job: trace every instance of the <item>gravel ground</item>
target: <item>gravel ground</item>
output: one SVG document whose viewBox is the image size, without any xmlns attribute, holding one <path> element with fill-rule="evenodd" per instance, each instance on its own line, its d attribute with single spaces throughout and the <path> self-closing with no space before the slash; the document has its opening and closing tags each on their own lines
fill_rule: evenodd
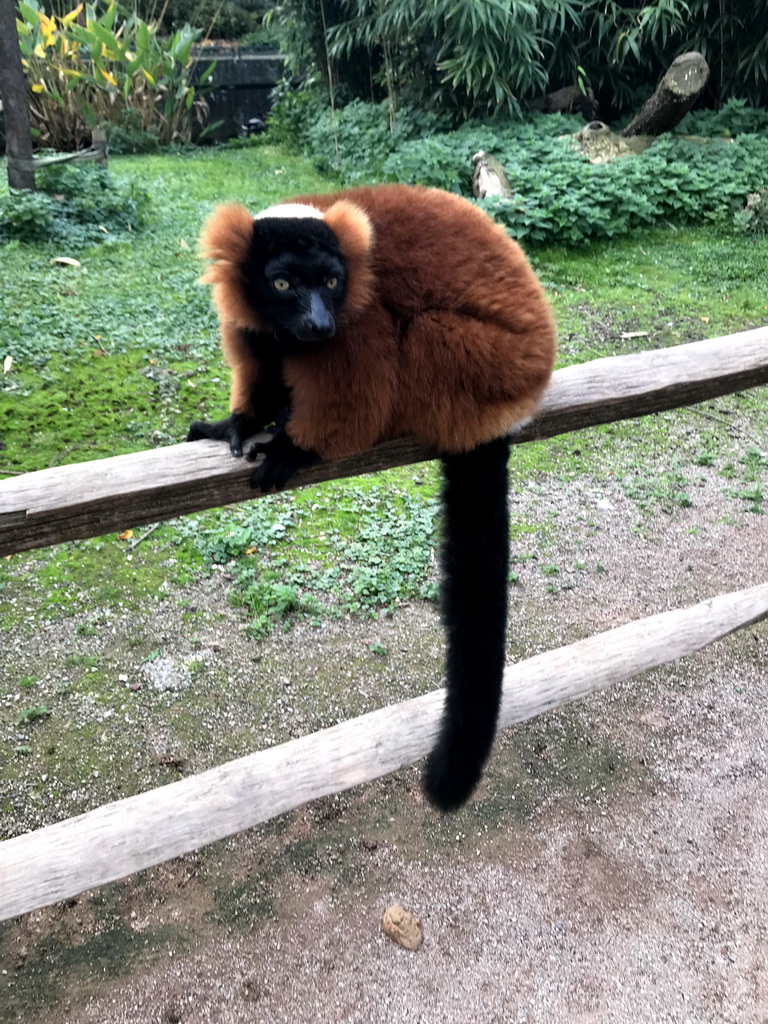
<svg viewBox="0 0 768 1024">
<path fill-rule="evenodd" d="M 60 906 L 24 916 L 0 932 L 2 978 L 0 1020 L 70 1024 L 257 1024 L 271 1022 L 353 1022 L 529 1024 L 552 1022 L 763 1024 L 768 1020 L 768 797 L 768 627 L 764 622 L 694 656 L 503 734 L 473 805 L 457 816 L 439 821 L 420 796 L 416 769 L 288 814 L 278 822 Z M 693 507 L 645 518 L 615 483 L 534 484 L 514 501 L 513 514 L 557 515 L 557 528 L 540 557 L 559 567 L 554 593 L 531 563 L 520 563 L 520 582 L 513 590 L 510 657 L 521 658 L 646 615 L 768 580 L 768 516 L 742 513 L 714 475 L 696 491 Z M 377 623 L 341 623 L 316 632 L 302 627 L 260 645 L 261 663 L 280 665 L 279 691 L 292 694 L 279 720 L 285 733 L 316 727 L 318 716 L 302 704 L 301 686 L 322 668 L 349 673 L 362 645 L 379 639 L 393 652 L 383 672 L 367 670 L 351 685 L 354 713 L 408 695 L 402 679 L 410 672 L 438 671 L 440 634 L 434 610 L 415 606 Z M 416 953 L 397 947 L 380 930 L 382 913 L 397 902 L 421 917 L 425 941 Z M 235 676 L 250 655 L 235 620 L 219 626 L 214 655 Z M 153 629 L 167 637 L 180 627 L 172 607 L 153 617 Z M 50 627 L 44 640 L 50 650 L 73 649 L 63 627 Z M 221 585 L 216 580 L 199 585 L 194 601 L 221 601 Z M 130 951 L 115 968 L 109 945 L 127 934 Z M 40 639 L 15 637 L 14 658 Z M 51 1005 L 40 1004 L 40 987 L 56 983 Z M 240 900 L 229 915 L 222 912 L 224 890 Z M 187 751 L 191 771 L 203 764 Z"/>
</svg>

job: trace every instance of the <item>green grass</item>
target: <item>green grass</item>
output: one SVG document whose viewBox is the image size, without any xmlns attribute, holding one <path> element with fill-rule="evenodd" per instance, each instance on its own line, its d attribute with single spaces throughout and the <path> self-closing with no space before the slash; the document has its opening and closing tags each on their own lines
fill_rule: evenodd
<svg viewBox="0 0 768 1024">
<path fill-rule="evenodd" d="M 0 363 L 13 361 L 0 378 L 0 476 L 178 442 L 194 418 L 219 418 L 228 408 L 228 374 L 219 355 L 216 318 L 206 289 L 198 283 L 200 264 L 195 251 L 200 225 L 216 203 L 236 198 L 256 210 L 296 193 L 332 188 L 304 160 L 263 145 L 113 159 L 114 174 L 139 181 L 152 197 L 149 221 L 144 230 L 69 253 L 52 244 L 9 243 L 1 248 Z M 115 535 L 18 556 L 0 564 L 0 630 L 35 627 L 35 619 L 81 615 L 88 610 L 164 599 L 187 580 L 222 563 L 232 578 L 230 596 L 257 635 L 298 618 L 320 619 L 350 613 L 373 614 L 412 599 L 434 596 L 435 513 L 438 484 L 436 466 L 419 466 L 326 485 L 225 510 L 211 511 L 162 526 L 133 553 Z M 733 332 L 768 322 L 768 237 L 753 239 L 704 227 L 690 230 L 656 230 L 614 242 L 532 250 L 532 259 L 551 296 L 559 322 L 560 365 Z M 768 418 L 764 390 L 730 396 L 717 406 L 628 421 L 516 448 L 510 463 L 511 489 L 521 492 L 540 479 L 564 483 L 581 477 L 618 479 L 643 516 L 689 507 L 702 480 L 717 478 L 737 515 L 764 512 Z M 526 535 L 544 540 L 557 529 L 556 519 L 513 523 L 517 554 L 524 557 Z M 81 266 L 53 265 L 52 258 L 74 254 Z"/>
<path fill-rule="evenodd" d="M 532 253 L 540 277 L 552 287 L 560 326 L 560 363 L 580 362 L 601 356 L 658 347 L 732 333 L 768 323 L 768 236 L 752 238 L 708 228 L 672 229 L 647 231 L 631 237 L 574 248 L 552 247 Z"/>
<path fill-rule="evenodd" d="M 438 511 L 436 473 L 431 466 L 417 486 L 400 471 L 349 483 L 337 481 L 282 496 L 270 496 L 212 520 L 210 516 L 191 517 L 177 529 L 207 563 L 229 563 L 236 580 L 231 603 L 251 613 L 251 631 L 258 636 L 270 631 L 275 623 L 302 617 L 316 622 L 326 617 L 348 614 L 375 614 L 416 598 L 434 599 L 438 594 L 431 578 L 436 515 Z"/>
</svg>

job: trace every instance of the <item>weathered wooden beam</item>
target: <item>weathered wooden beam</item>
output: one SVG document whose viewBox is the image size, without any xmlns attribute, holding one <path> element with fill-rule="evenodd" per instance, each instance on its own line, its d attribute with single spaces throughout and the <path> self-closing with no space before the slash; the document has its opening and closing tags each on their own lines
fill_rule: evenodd
<svg viewBox="0 0 768 1024">
<path fill-rule="evenodd" d="M 338 793 L 414 763 L 430 751 L 436 737 L 444 698 L 440 690 L 379 710 L 279 746 L 255 753 L 149 792 L 109 804 L 79 816 L 0 843 L 0 920 L 20 915 L 160 863 L 256 825 L 321 796 Z M 768 583 L 717 597 L 691 607 L 650 616 L 534 658 L 506 669 L 500 727 L 507 727 L 689 654 L 739 629 L 768 617 Z"/>
<path fill-rule="evenodd" d="M 225 443 L 200 441 L 44 470 L 0 481 L 0 555 L 106 533 L 257 497 L 247 483 L 253 465 L 231 457 Z M 601 359 L 556 371 L 535 419 L 511 439 L 515 444 L 548 437 L 595 425 L 670 409 L 768 383 L 768 326 L 730 336 L 663 349 Z M 410 438 L 385 443 L 358 457 L 322 463 L 297 474 L 290 486 L 301 486 L 335 478 L 357 475 L 434 458 L 436 454 Z"/>
</svg>

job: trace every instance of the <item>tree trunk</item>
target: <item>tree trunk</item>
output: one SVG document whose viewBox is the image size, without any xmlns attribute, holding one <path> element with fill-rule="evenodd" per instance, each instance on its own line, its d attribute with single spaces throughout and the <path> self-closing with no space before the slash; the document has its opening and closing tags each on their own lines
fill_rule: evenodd
<svg viewBox="0 0 768 1024">
<path fill-rule="evenodd" d="M 8 167 L 8 181 L 11 188 L 35 190 L 34 169 L 31 162 L 33 157 L 29 118 L 27 93 L 19 48 L 14 0 L 0 0 L 0 97 L 2 97 L 5 120 L 6 151 Z"/>
<path fill-rule="evenodd" d="M 653 95 L 643 106 L 623 132 L 624 136 L 648 135 L 657 136 L 674 128 L 691 107 L 705 86 L 709 76 L 709 67 L 705 59 L 699 52 L 691 51 L 679 56 L 673 61 Z"/>
</svg>

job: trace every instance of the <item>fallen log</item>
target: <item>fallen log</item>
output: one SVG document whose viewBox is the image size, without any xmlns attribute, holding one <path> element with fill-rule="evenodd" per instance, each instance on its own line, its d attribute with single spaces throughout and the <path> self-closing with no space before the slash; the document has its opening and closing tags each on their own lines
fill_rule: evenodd
<svg viewBox="0 0 768 1024">
<path fill-rule="evenodd" d="M 580 112 L 586 121 L 593 120 L 599 116 L 599 104 L 591 88 L 582 89 L 579 85 L 570 85 L 536 98 L 528 104 L 528 109 L 533 112 L 550 113 L 573 113 Z"/>
<path fill-rule="evenodd" d="M 23 914 L 160 863 L 256 825 L 317 798 L 352 788 L 414 763 L 429 752 L 437 736 L 444 696 L 440 690 L 378 710 L 322 731 L 221 765 L 199 774 L 0 843 L 0 921 Z M 505 728 L 692 653 L 738 629 L 768 618 L 768 583 L 639 620 L 506 668 L 499 726 Z"/>
<path fill-rule="evenodd" d="M 258 497 L 247 484 L 253 464 L 232 458 L 225 443 L 200 441 L 73 465 L 51 468 L 0 481 L 0 556 L 75 539 L 96 536 Z M 535 418 L 511 438 L 513 445 L 598 425 L 682 406 L 768 383 L 768 326 L 734 335 L 653 351 L 601 359 L 556 371 Z M 324 462 L 299 473 L 288 483 L 291 488 L 432 459 L 437 454 L 409 437 L 383 444 L 360 456 Z"/>
<path fill-rule="evenodd" d="M 649 100 L 645 103 L 622 133 L 626 137 L 641 135 L 657 136 L 674 128 L 693 105 L 705 86 L 709 76 L 709 67 L 703 55 L 695 50 L 677 56 L 672 63 Z"/>
</svg>

